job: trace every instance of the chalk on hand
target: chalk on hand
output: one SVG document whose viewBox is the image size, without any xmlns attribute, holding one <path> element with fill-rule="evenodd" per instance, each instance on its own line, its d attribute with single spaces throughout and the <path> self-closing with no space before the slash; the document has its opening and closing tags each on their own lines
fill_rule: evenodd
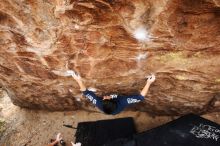
<svg viewBox="0 0 220 146">
<path fill-rule="evenodd" d="M 152 74 L 147 76 L 144 78 L 149 79 L 156 78 L 154 74 Z"/>
<path fill-rule="evenodd" d="M 66 73 L 70 76 L 74 76 L 75 74 L 76 73 L 72 70 L 67 70 Z"/>
<path fill-rule="evenodd" d="M 53 70 L 52 72 L 57 75 L 62 76 L 71 76 L 70 73 L 67 72 L 63 70 Z"/>
<path fill-rule="evenodd" d="M 62 76 L 66 76 L 64 77 L 70 76 L 75 77 L 79 79 L 81 78 L 80 75 L 79 75 L 75 72 L 72 70 L 53 70 L 52 72 L 56 74 L 57 75 Z"/>
<path fill-rule="evenodd" d="M 71 75 L 71 76 L 76 78 L 79 79 L 81 78 L 79 74 L 78 74 L 72 70 L 68 70 L 67 73 Z"/>
</svg>

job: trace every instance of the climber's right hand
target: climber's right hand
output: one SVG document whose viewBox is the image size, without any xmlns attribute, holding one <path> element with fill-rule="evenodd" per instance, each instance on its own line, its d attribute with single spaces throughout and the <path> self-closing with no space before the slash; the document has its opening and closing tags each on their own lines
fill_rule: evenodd
<svg viewBox="0 0 220 146">
<path fill-rule="evenodd" d="M 74 79 L 77 80 L 81 80 L 81 76 L 74 71 L 70 70 L 72 71 L 69 71 L 69 72 Z"/>
<path fill-rule="evenodd" d="M 151 84 L 152 83 L 154 82 L 156 78 L 154 74 L 151 74 L 151 75 L 146 78 L 148 78 L 147 82 Z"/>
</svg>

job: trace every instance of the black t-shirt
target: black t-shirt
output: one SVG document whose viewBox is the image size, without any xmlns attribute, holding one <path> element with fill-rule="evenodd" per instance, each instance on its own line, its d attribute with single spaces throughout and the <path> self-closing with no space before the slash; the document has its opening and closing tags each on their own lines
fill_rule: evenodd
<svg viewBox="0 0 220 146">
<path fill-rule="evenodd" d="M 115 94 L 111 95 L 110 96 L 116 101 L 117 105 L 117 109 L 111 114 L 114 115 L 115 115 L 119 113 L 123 110 L 124 110 L 124 108 L 131 104 L 137 103 L 144 100 L 144 96 L 140 95 L 141 94 L 135 95 L 126 96 L 122 96 Z M 103 111 L 103 109 L 102 98 L 101 98 L 97 96 L 96 95 L 93 91 L 89 91 L 87 88 L 83 93 L 85 96 L 87 98 L 102 111 Z"/>
</svg>

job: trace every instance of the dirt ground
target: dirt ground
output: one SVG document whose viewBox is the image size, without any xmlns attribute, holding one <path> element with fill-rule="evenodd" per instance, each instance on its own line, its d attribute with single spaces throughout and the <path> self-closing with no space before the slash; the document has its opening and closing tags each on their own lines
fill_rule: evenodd
<svg viewBox="0 0 220 146">
<path fill-rule="evenodd" d="M 158 126 L 171 120 L 177 117 L 159 116 L 153 117 L 145 113 L 127 111 L 115 116 L 110 116 L 95 112 L 76 111 L 66 112 L 56 112 L 40 111 L 24 109 L 13 105 L 10 100 L 8 96 L 3 92 L 0 99 L 0 120 L 5 122 L 4 131 L 1 137 L 0 142 L 0 146 L 44 146 L 48 143 L 50 139 L 55 137 L 58 132 L 61 132 L 64 140 L 68 143 L 67 146 L 71 146 L 70 141 L 74 141 L 74 136 L 75 130 L 68 128 L 64 127 L 63 124 L 74 125 L 72 126 L 77 127 L 77 123 L 84 121 L 92 121 L 106 119 L 110 119 L 124 117 L 133 117 L 138 131 L 140 132 Z M 203 116 L 213 121 L 220 123 L 220 113 L 214 113 Z"/>
</svg>

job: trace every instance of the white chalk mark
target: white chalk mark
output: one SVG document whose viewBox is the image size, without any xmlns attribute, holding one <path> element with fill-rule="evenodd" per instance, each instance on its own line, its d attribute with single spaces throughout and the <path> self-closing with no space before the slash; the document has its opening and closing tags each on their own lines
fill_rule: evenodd
<svg viewBox="0 0 220 146">
<path fill-rule="evenodd" d="M 79 103 L 81 100 L 78 96 L 76 99 Z"/>
<path fill-rule="evenodd" d="M 139 55 L 135 57 L 135 61 L 136 60 L 138 61 L 143 60 L 147 58 L 147 53 L 143 53 L 145 54 L 137 54 Z"/>
<path fill-rule="evenodd" d="M 72 10 L 73 8 L 73 4 L 69 5 L 62 5 L 56 6 L 54 11 L 55 17 L 57 17 L 61 14 L 64 14 L 66 10 Z"/>
<path fill-rule="evenodd" d="M 141 27 L 138 28 L 134 30 L 133 34 L 134 38 L 136 38 L 138 41 L 143 42 L 150 41 L 151 39 L 151 37 L 149 33 L 146 28 L 141 26 Z"/>
<path fill-rule="evenodd" d="M 75 23 L 74 28 L 77 30 L 81 29 L 80 28 L 80 26 L 76 24 Z"/>
</svg>

